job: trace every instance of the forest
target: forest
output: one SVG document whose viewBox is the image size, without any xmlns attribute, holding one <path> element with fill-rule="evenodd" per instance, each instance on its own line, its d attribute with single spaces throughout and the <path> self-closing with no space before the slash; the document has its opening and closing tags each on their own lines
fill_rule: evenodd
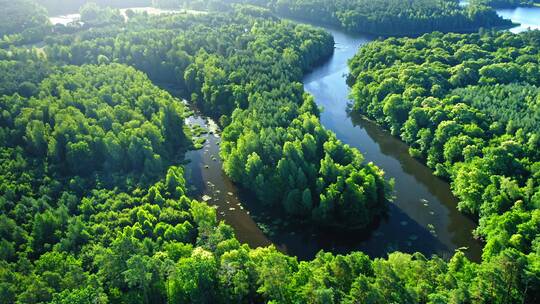
<svg viewBox="0 0 540 304">
<path fill-rule="evenodd" d="M 46 10 L 31 0 L 20 0 L 16 1 L 6 0 L 0 0 L 0 5 L 2 9 L 0 12 L 0 48 L 6 48 L 11 45 L 18 45 L 37 42 L 42 40 L 44 36 L 51 33 L 52 27 L 48 19 Z"/>
<path fill-rule="evenodd" d="M 154 81 L 175 81 L 175 85 L 207 114 L 217 118 L 225 128 L 222 137 L 221 156 L 224 161 L 224 170 L 234 181 L 251 188 L 263 203 L 284 208 L 288 214 L 315 220 L 321 225 L 363 228 L 384 211 L 390 188 L 379 169 L 372 165 L 363 165 L 361 154 L 339 142 L 334 136 L 322 128 L 317 118 L 318 110 L 310 97 L 304 95 L 300 81 L 304 71 L 332 53 L 334 40 L 325 32 L 301 25 L 271 19 L 259 20 L 242 14 L 252 10 L 242 10 L 239 16 L 202 16 L 198 19 L 178 17 L 147 18 L 140 16 L 129 23 L 135 30 L 125 32 L 115 26 L 102 28 L 103 34 L 92 31 L 92 37 L 55 37 L 63 43 L 53 43 L 44 48 L 49 60 L 78 65 L 89 63 L 118 62 L 128 64 L 147 73 Z M 232 26 L 208 27 L 203 24 L 226 24 L 227 18 L 235 20 Z M 184 32 L 173 29 L 180 23 L 185 25 Z M 200 33 L 205 33 L 205 40 L 200 39 Z M 277 188 L 284 190 L 279 192 L 271 190 Z M 244 28 L 252 28 L 247 34 Z"/>
<path fill-rule="evenodd" d="M 495 11 L 487 6 L 491 4 L 479 0 L 466 7 L 460 6 L 458 0 L 413 0 L 406 2 L 399 0 L 379 0 L 375 1 L 359 0 L 350 1 L 338 0 L 274 0 L 270 1 L 252 0 L 214 0 L 210 1 L 188 0 L 169 0 L 91 1 L 70 1 L 67 5 L 61 0 L 37 0 L 51 13 L 58 14 L 76 11 L 90 4 L 107 5 L 113 7 L 123 7 L 154 6 L 159 8 L 172 9 L 187 8 L 199 10 L 207 10 L 219 12 L 226 11 L 232 11 L 236 7 L 248 4 L 264 8 L 277 15 L 324 25 L 336 26 L 350 32 L 397 36 L 408 35 L 416 35 L 433 31 L 475 32 L 480 28 L 505 27 L 510 27 L 513 23 L 498 16 Z M 32 31 L 24 33 L 20 33 L 24 38 L 16 36 L 4 42 L 4 44 L 13 43 L 14 38 L 24 43 L 35 42 L 36 37 L 46 35 L 43 31 L 50 28 L 42 18 L 37 18 Z M 43 12 L 24 8 L 18 11 L 25 11 L 34 16 L 43 16 Z M 20 0 L 27 5 L 37 6 L 30 0 Z M 6 1 L 8 7 L 20 3 L 15 1 Z M 4 21 L 11 20 L 10 14 L 5 15 Z M 21 23 L 13 19 L 11 27 Z"/>
<path fill-rule="evenodd" d="M 280 0 L 275 2 L 275 11 L 282 15 L 318 23 L 323 22 L 327 24 L 338 26 L 350 32 L 365 33 L 380 35 L 414 35 L 434 31 L 443 31 L 466 32 L 475 31 L 480 28 L 508 26 L 510 22 L 499 17 L 493 10 L 482 5 L 471 5 L 464 8 L 459 5 L 458 1 L 438 0 L 414 0 L 410 1 L 392 0 L 380 0 L 376 1 L 360 0 L 349 1 L 341 0 L 328 1 L 324 0 Z"/>
<path fill-rule="evenodd" d="M 255 5 L 268 8 L 277 15 L 318 24 L 335 26 L 350 32 L 380 35 L 415 35 L 433 31 L 449 31 L 466 32 L 475 31 L 480 28 L 505 27 L 512 25 L 509 21 L 501 18 L 481 1 L 466 7 L 461 7 L 458 0 L 412 0 L 408 1 L 394 0 L 378 0 L 374 1 L 362 0 L 273 0 L 269 1 L 257 0 L 227 0 L 223 1 L 175 0 L 160 0 L 155 3 L 159 6 L 169 8 L 188 7 L 196 9 L 225 10 L 238 3 Z"/>
<path fill-rule="evenodd" d="M 385 126 L 411 145 L 411 153 L 426 160 L 436 173 L 453 181 L 452 186 L 461 203 L 459 208 L 480 218 L 476 234 L 486 242 L 482 263 L 471 262 L 460 249 L 449 259 L 397 252 L 375 260 L 360 251 L 341 255 L 321 251 L 313 260 L 301 261 L 273 247 L 252 248 L 238 241 L 232 228 L 218 219 L 215 209 L 189 197 L 183 168 L 185 152 L 194 148 L 192 131 L 184 121 L 190 114 L 186 104 L 160 87 L 165 84 L 176 86 L 187 100 L 218 121 L 223 130 L 220 150 L 224 172 L 236 183 L 250 189 L 265 208 L 281 208 L 291 219 L 341 231 L 365 228 L 385 214 L 392 196 L 392 183 L 374 163 L 366 163 L 361 152 L 344 144 L 320 124 L 318 107 L 302 86 L 303 75 L 332 55 L 335 42 L 329 33 L 311 26 L 281 20 L 267 10 L 253 6 L 235 5 L 227 12 L 154 16 L 131 13 L 126 21 L 117 10 L 87 3 L 80 10 L 85 26 L 50 27 L 42 8 L 30 2 L 14 2 L 14 16 L 37 13 L 29 28 L 47 28 L 38 46 L 25 46 L 32 41 L 6 40 L 0 51 L 0 294 L 3 303 L 363 303 L 537 303 L 540 299 L 540 242 L 538 238 L 540 195 L 538 62 L 539 34 L 430 34 L 416 39 L 392 38 L 369 43 L 352 62 L 348 83 L 353 86 L 354 108 Z M 0 27 L 10 37 L 27 37 L 27 24 L 14 17 Z"/>
<path fill-rule="evenodd" d="M 540 126 L 538 85 L 540 85 L 538 56 L 540 32 L 534 31 L 517 35 L 505 32 L 491 32 L 465 35 L 433 33 L 414 39 L 390 39 L 377 41 L 361 49 L 349 63 L 351 70 L 348 81 L 352 88 L 351 96 L 354 100 L 354 110 L 378 122 L 404 141 L 410 146 L 410 154 L 424 161 L 440 176 L 451 181 L 452 190 L 459 200 L 458 209 L 478 218 L 480 224 L 474 233 L 486 242 L 482 260 L 487 261 L 496 258 L 507 249 L 517 250 L 528 256 L 531 270 L 538 262 L 540 195 Z"/>
</svg>

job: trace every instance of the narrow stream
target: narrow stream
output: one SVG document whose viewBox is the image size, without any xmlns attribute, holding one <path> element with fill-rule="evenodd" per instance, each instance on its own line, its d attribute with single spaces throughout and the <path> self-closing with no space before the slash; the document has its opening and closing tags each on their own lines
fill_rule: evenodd
<svg viewBox="0 0 540 304">
<path fill-rule="evenodd" d="M 189 151 L 186 155 L 186 159 L 190 161 L 185 167 L 185 172 L 188 189 L 190 196 L 206 202 L 215 208 L 219 219 L 223 220 L 235 229 L 237 237 L 242 243 L 246 243 L 253 247 L 268 246 L 271 242 L 257 225 L 251 216 L 250 211 L 247 210 L 239 197 L 240 192 L 232 182 L 225 174 L 222 169 L 222 162 L 219 156 L 219 145 L 221 140 L 218 134 L 218 127 L 212 120 L 201 115 L 195 108 L 195 114 L 186 120 L 186 125 L 198 125 L 206 128 L 209 132 L 201 136 L 207 140 L 202 149 Z"/>
</svg>

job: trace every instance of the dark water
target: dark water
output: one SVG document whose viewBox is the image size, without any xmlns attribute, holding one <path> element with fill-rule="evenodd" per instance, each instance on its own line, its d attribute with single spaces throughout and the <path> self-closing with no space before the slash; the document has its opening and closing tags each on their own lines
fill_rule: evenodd
<svg viewBox="0 0 540 304">
<path fill-rule="evenodd" d="M 438 254 L 444 257 L 450 257 L 456 248 L 466 247 L 466 253 L 474 260 L 479 260 L 482 245 L 473 239 L 471 232 L 475 227 L 474 221 L 460 214 L 456 208 L 457 201 L 451 192 L 447 183 L 435 177 L 430 169 L 408 155 L 408 146 L 373 123 L 347 111 L 349 91 L 344 78 L 347 71 L 347 60 L 355 54 L 360 46 L 370 41 L 369 37 L 348 35 L 336 30 L 329 30 L 334 36 L 336 47 L 335 55 L 325 64 L 317 68 L 304 79 L 305 89 L 315 96 L 316 102 L 325 109 L 321 115 L 321 121 L 325 127 L 335 132 L 340 140 L 358 149 L 364 154 L 366 161 L 372 161 L 386 172 L 386 177 L 395 179 L 395 202 L 391 204 L 388 217 L 379 221 L 369 232 L 320 232 L 317 228 L 298 222 L 285 221 L 279 210 L 269 210 L 263 207 L 245 189 L 240 189 L 230 181 L 221 169 L 222 164 L 218 155 L 220 139 L 215 133 L 203 135 L 208 139 L 203 149 L 189 152 L 187 156 L 190 162 L 186 167 L 187 180 L 191 188 L 191 194 L 202 200 L 205 195 L 209 204 L 215 206 L 218 216 L 234 228 L 239 239 L 253 247 L 274 244 L 283 251 L 302 259 L 311 259 L 320 249 L 337 253 L 345 253 L 355 250 L 361 250 L 373 257 L 383 257 L 393 251 L 414 252 L 418 251 L 427 255 Z M 497 10 L 500 15 L 523 25 L 511 31 L 518 32 L 526 29 L 540 27 L 540 8 L 517 8 L 513 9 Z M 208 126 L 210 120 L 196 113 L 187 123 Z"/>
<path fill-rule="evenodd" d="M 343 244 L 343 250 L 346 246 L 364 251 L 374 256 L 384 256 L 386 252 L 393 250 L 408 252 L 419 251 L 426 254 L 436 253 L 445 256 L 451 255 L 456 248 L 468 247 L 467 252 L 471 258 L 478 259 L 481 251 L 481 244 L 472 238 L 471 232 L 475 227 L 474 221 L 460 214 L 456 208 L 457 201 L 451 192 L 447 183 L 434 176 L 429 168 L 409 156 L 407 146 L 403 143 L 371 122 L 356 115 L 350 115 L 347 110 L 349 103 L 348 98 L 349 90 L 345 82 L 345 76 L 348 72 L 347 60 L 355 54 L 360 46 L 370 41 L 368 37 L 354 36 L 330 29 L 336 42 L 336 52 L 331 60 L 305 77 L 304 81 L 306 90 L 315 96 L 316 101 L 324 110 L 321 115 L 321 121 L 324 126 L 336 133 L 337 137 L 345 143 L 357 148 L 364 154 L 366 161 L 373 162 L 385 171 L 387 178 L 395 178 L 395 192 L 396 198 L 390 209 L 389 217 L 381 222 L 377 228 L 363 242 L 357 243 Z"/>
<path fill-rule="evenodd" d="M 286 221 L 279 210 L 269 210 L 263 207 L 245 190 L 237 188 L 224 174 L 218 154 L 220 138 L 215 134 L 206 134 L 207 142 L 203 149 L 189 152 L 187 157 L 191 162 L 186 167 L 188 184 L 192 187 L 192 194 L 201 200 L 205 194 L 209 204 L 216 206 L 219 218 L 224 220 L 234 228 L 239 239 L 255 247 L 272 243 L 282 250 L 301 259 L 310 259 L 321 249 L 338 253 L 345 253 L 355 250 L 361 250 L 373 257 L 384 257 L 391 251 L 421 252 L 427 255 L 438 254 L 444 257 L 450 257 L 456 248 L 469 247 L 466 251 L 471 258 L 478 260 L 482 247 L 470 235 L 475 226 L 473 221 L 462 215 L 456 210 L 456 200 L 451 194 L 448 184 L 433 176 L 430 170 L 408 155 L 407 146 L 374 124 L 359 117 L 349 115 L 347 110 L 348 92 L 344 77 L 347 72 L 347 60 L 353 56 L 361 45 L 371 41 L 365 37 L 355 37 L 331 30 L 336 42 L 336 52 L 330 60 L 305 77 L 305 89 L 314 95 L 317 103 L 324 108 L 321 118 L 322 123 L 344 142 L 359 149 L 368 161 L 373 161 L 385 171 L 388 178 L 395 178 L 395 192 L 397 199 L 390 206 L 389 218 L 381 219 L 370 231 L 358 232 L 321 232 L 318 228 L 294 221 Z M 209 119 L 196 115 L 187 122 L 208 126 Z"/>
<path fill-rule="evenodd" d="M 247 210 L 239 197 L 241 192 L 224 173 L 222 169 L 222 164 L 219 154 L 219 145 L 221 141 L 219 136 L 217 127 L 213 121 L 197 112 L 185 121 L 187 125 L 199 125 L 209 130 L 210 132 L 201 136 L 206 139 L 203 149 L 189 151 L 186 155 L 186 159 L 190 161 L 185 167 L 186 180 L 190 196 L 206 202 L 216 209 L 218 219 L 223 220 L 235 229 L 237 237 L 240 242 L 249 244 L 252 247 L 267 246 L 272 243 L 265 235 L 257 225 L 251 216 L 250 211 Z"/>
</svg>

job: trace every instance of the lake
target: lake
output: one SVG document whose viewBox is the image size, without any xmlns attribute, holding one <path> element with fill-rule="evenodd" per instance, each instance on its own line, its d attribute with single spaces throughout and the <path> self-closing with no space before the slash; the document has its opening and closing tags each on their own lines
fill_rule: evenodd
<svg viewBox="0 0 540 304">
<path fill-rule="evenodd" d="M 497 12 L 499 15 L 506 19 L 510 19 L 514 22 L 521 25 L 510 29 L 510 31 L 514 33 L 519 33 L 530 29 L 532 30 L 536 30 L 540 29 L 540 7 L 517 7 L 519 8 L 505 9 L 498 9 Z"/>
<path fill-rule="evenodd" d="M 193 15 L 202 14 L 206 14 L 206 12 L 200 11 L 183 9 L 181 10 L 174 10 L 162 9 L 151 7 L 133 7 L 127 8 L 119 9 L 121 15 L 127 20 L 128 18 L 126 12 L 130 10 L 136 13 L 146 13 L 150 15 L 173 14 L 180 14 L 178 13 L 187 14 L 195 14 Z M 78 13 L 73 13 L 71 14 L 61 15 L 49 17 L 49 21 L 54 25 L 61 24 L 65 26 L 72 22 L 79 21 L 82 16 Z"/>
</svg>

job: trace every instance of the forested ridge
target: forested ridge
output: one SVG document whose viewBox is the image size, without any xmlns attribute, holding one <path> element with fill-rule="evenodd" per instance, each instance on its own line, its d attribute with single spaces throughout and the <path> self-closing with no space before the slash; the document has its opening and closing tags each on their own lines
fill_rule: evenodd
<svg viewBox="0 0 540 304">
<path fill-rule="evenodd" d="M 44 48 L 0 50 L 0 164 L 0 299 L 7 303 L 421 303 L 536 303 L 539 298 L 539 243 L 535 238 L 538 214 L 530 211 L 539 197 L 533 193 L 536 182 L 515 181 L 500 179 L 506 192 L 498 194 L 496 185 L 487 191 L 502 203 L 517 192 L 522 201 L 515 204 L 510 212 L 496 214 L 486 221 L 484 233 L 488 246 L 482 264 L 472 263 L 459 250 L 450 260 L 396 252 L 383 259 L 371 259 L 360 251 L 342 255 L 320 252 L 313 260 L 301 262 L 271 247 L 252 249 L 238 242 L 231 227 L 217 220 L 215 209 L 187 197 L 182 165 L 183 153 L 192 147 L 191 131 L 183 123 L 188 114 L 184 103 L 156 86 L 162 82 L 172 82 L 191 101 L 223 125 L 221 152 L 225 171 L 234 181 L 250 188 L 267 208 L 282 208 L 293 218 L 307 220 L 337 229 L 364 227 L 384 212 L 391 188 L 376 165 L 364 163 L 361 153 L 343 144 L 320 125 L 317 107 L 300 82 L 303 74 L 333 53 L 333 38 L 324 31 L 280 20 L 257 7 L 243 6 L 224 14 L 157 16 L 133 14 L 126 23 L 120 22 L 118 11 L 86 6 L 87 28 L 74 28 L 71 33 L 56 32 L 46 38 Z M 498 113 L 496 105 L 477 111 L 482 115 L 497 113 L 509 124 L 494 129 L 524 141 L 535 129 L 534 116 L 510 100 L 501 106 L 515 105 L 513 113 Z M 502 95 L 517 99 L 527 95 L 529 104 L 535 106 L 536 87 L 533 82 L 497 85 L 499 74 L 489 70 L 483 82 L 498 89 L 485 90 L 485 103 Z M 506 36 L 499 43 L 529 56 L 519 60 L 533 63 L 522 77 L 535 77 L 535 51 Z M 466 106 L 480 108 L 482 103 L 465 86 L 446 89 L 464 100 Z M 529 155 L 518 161 L 526 169 L 533 158 Z M 496 151 L 498 159 L 507 160 L 509 153 Z M 369 68 L 385 67 L 378 62 Z"/>
<path fill-rule="evenodd" d="M 219 0 L 209 1 L 179 0 L 163 0 L 97 1 L 29 0 L 6 1 L 3 29 L 24 28 L 23 32 L 6 34 L 18 34 L 4 39 L 0 46 L 35 42 L 53 29 L 45 18 L 47 10 L 50 14 L 73 13 L 84 7 L 91 7 L 95 3 L 120 8 L 125 7 L 152 6 L 169 9 L 189 8 L 201 10 L 222 11 L 233 11 L 236 7 L 247 4 L 258 6 L 278 15 L 325 25 L 337 26 L 351 32 L 385 35 L 414 35 L 432 31 L 455 32 L 466 32 L 475 31 L 480 28 L 503 27 L 512 26 L 511 22 L 500 17 L 481 0 L 466 7 L 460 6 L 457 0 L 413 0 L 404 2 L 400 0 L 378 0 L 374 1 L 360 0 L 349 1 L 339 0 L 274 0 L 270 1 L 252 0 Z M 25 16 L 32 16 L 32 27 L 27 24 Z M 65 30 L 61 28 L 54 28 L 55 32 Z M 87 28 L 91 24 L 85 22 Z M 119 16 L 121 22 L 123 17 Z"/>
<path fill-rule="evenodd" d="M 280 0 L 275 2 L 275 10 L 280 14 L 300 19 L 336 25 L 348 31 L 384 35 L 412 35 L 434 31 L 453 32 L 462 32 L 475 31 L 481 27 L 486 28 L 500 26 L 508 26 L 510 22 L 501 18 L 492 10 L 480 5 L 472 5 L 464 8 L 459 6 L 458 1 L 448 0 L 415 0 L 411 1 L 391 0 L 379 0 L 375 1 L 361 0 L 347 1 L 343 0 Z"/>
<path fill-rule="evenodd" d="M 37 42 L 42 40 L 45 35 L 50 34 L 52 28 L 48 19 L 46 10 L 31 0 L 20 0 L 16 1 L 4 0 L 0 0 L 0 7 L 3 7 L 0 11 L 0 48 L 4 48 L 10 45 L 18 45 Z"/>
<path fill-rule="evenodd" d="M 312 22 L 316 24 L 337 26 L 349 32 L 364 33 L 380 35 L 415 35 L 433 31 L 454 32 L 476 32 L 479 28 L 502 27 L 511 26 L 511 22 L 500 17 L 490 8 L 479 2 L 465 7 L 460 6 L 458 0 L 412 0 L 408 1 L 396 0 L 280 0 L 265 1 L 261 0 L 232 0 L 220 1 L 176 0 L 160 0 L 155 3 L 159 6 L 170 8 L 187 7 L 198 9 L 225 10 L 235 3 L 251 4 L 266 7 L 278 15 L 300 20 Z"/>
<path fill-rule="evenodd" d="M 479 218 L 479 225 L 474 233 L 486 242 L 483 252 L 483 261 L 493 260 L 509 251 L 517 251 L 529 257 L 526 267 L 538 277 L 538 260 L 540 200 L 540 126 L 538 85 L 540 85 L 538 56 L 540 32 L 533 31 L 517 35 L 506 32 L 462 35 L 433 33 L 414 39 L 390 39 L 374 42 L 361 49 L 349 63 L 351 71 L 348 81 L 352 87 L 353 109 L 373 119 L 410 145 L 410 154 L 426 161 L 436 174 L 451 181 L 452 190 L 459 199 L 458 209 Z"/>
</svg>

